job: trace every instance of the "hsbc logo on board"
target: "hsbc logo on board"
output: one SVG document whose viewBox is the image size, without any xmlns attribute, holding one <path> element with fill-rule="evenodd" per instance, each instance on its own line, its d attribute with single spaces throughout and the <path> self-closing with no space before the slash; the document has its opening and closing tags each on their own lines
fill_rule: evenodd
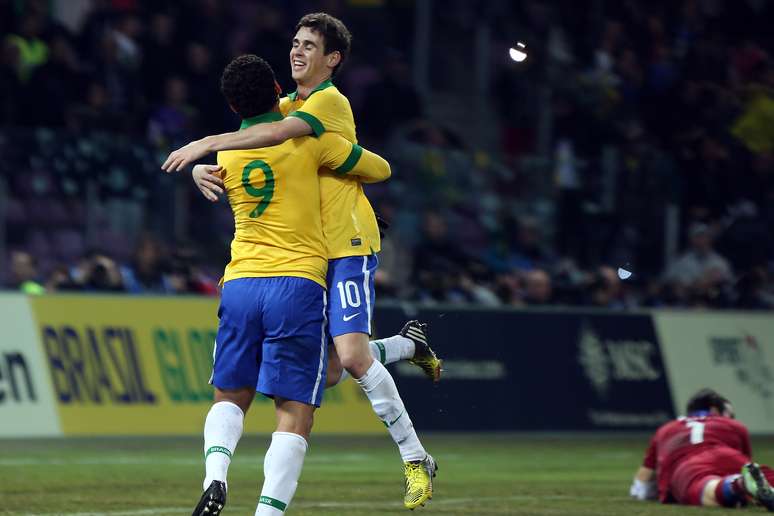
<svg viewBox="0 0 774 516">
<path fill-rule="evenodd" d="M 582 368 L 585 376 L 598 395 L 604 398 L 608 396 L 615 382 L 626 382 L 659 381 L 662 377 L 662 372 L 655 362 L 658 351 L 656 344 L 648 340 L 631 340 L 603 339 L 586 321 L 581 328 L 578 343 L 578 363 Z"/>
</svg>

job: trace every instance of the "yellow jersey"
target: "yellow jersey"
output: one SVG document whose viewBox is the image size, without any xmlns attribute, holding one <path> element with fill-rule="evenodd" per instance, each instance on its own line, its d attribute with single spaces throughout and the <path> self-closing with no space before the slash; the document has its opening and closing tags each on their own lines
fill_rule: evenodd
<svg viewBox="0 0 774 516">
<path fill-rule="evenodd" d="M 235 233 L 231 245 L 231 260 L 225 270 L 224 281 L 246 277 L 265 277 L 288 276 L 307 278 L 325 287 L 328 259 L 322 226 L 318 170 L 325 167 L 342 176 L 357 175 L 368 181 L 380 181 L 390 176 L 389 166 L 385 160 L 336 134 L 330 133 L 317 138 L 309 136 L 289 140 L 277 146 L 247 150 L 219 151 L 217 158 L 227 195 L 235 220 Z M 282 115 L 276 111 L 244 120 L 241 129 L 259 123 L 266 123 L 282 120 Z"/>
<path fill-rule="evenodd" d="M 381 247 L 379 230 L 374 211 L 363 190 L 361 181 L 354 178 L 341 178 L 327 169 L 320 172 L 320 189 L 322 212 L 323 230 L 328 248 L 328 258 L 332 259 L 350 256 L 361 256 L 379 252 Z M 353 143 L 357 143 L 353 113 L 349 101 L 328 79 L 313 89 L 306 100 L 300 99 L 296 91 L 281 99 L 279 108 L 284 115 L 297 117 L 307 122 L 311 127 L 315 136 L 319 137 L 325 133 L 336 133 Z"/>
</svg>

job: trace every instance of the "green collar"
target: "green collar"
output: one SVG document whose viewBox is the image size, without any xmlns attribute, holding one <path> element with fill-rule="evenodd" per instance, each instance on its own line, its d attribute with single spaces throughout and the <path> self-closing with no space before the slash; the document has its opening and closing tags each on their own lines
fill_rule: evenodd
<svg viewBox="0 0 774 516">
<path fill-rule="evenodd" d="M 281 120 L 284 118 L 282 114 L 278 112 L 270 112 L 252 117 L 245 119 L 243 119 L 239 130 L 250 127 L 256 124 L 273 122 Z"/>
<path fill-rule="evenodd" d="M 331 79 L 327 79 L 311 90 L 307 99 L 314 93 L 325 89 L 329 87 L 334 86 Z M 291 101 L 295 101 L 298 96 L 298 90 L 297 90 L 287 95 Z"/>
</svg>

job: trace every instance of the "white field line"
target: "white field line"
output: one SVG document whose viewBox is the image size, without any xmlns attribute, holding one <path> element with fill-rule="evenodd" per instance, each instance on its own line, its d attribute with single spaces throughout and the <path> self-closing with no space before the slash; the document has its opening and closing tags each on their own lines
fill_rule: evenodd
<svg viewBox="0 0 774 516">
<path fill-rule="evenodd" d="M 522 501 L 562 501 L 581 500 L 581 497 L 556 495 L 546 496 L 513 495 L 508 496 L 440 498 L 428 502 L 428 506 L 469 504 L 470 503 L 479 504 L 489 502 Z M 97 512 L 58 513 L 27 513 L 22 516 L 138 516 L 169 513 L 180 513 L 190 510 L 190 507 L 158 507 L 145 509 Z M 304 508 L 335 508 L 350 509 L 354 508 L 377 509 L 386 509 L 403 508 L 402 502 L 306 502 L 300 501 L 292 504 L 293 507 Z M 247 506 L 237 506 L 229 508 L 239 510 L 248 510 Z"/>
<path fill-rule="evenodd" d="M 58 466 L 81 465 L 175 465 L 203 465 L 203 458 L 167 458 L 156 456 L 138 457 L 116 456 L 101 456 L 70 459 L 16 458 L 10 459 L 0 459 L 0 466 Z M 364 462 L 371 459 L 367 454 L 346 454 L 332 455 L 319 455 L 307 457 L 304 462 L 313 463 Z M 264 456 L 255 456 L 250 458 L 262 461 Z M 233 465 L 241 466 L 243 461 L 238 461 Z"/>
</svg>

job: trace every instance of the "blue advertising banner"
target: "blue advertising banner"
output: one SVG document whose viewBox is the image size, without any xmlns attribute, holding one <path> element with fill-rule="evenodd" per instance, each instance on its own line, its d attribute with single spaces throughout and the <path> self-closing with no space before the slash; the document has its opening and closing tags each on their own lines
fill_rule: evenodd
<svg viewBox="0 0 774 516">
<path fill-rule="evenodd" d="M 375 326 L 379 336 L 389 336 L 409 318 L 417 318 L 430 323 L 431 344 L 445 361 L 445 370 L 441 383 L 434 385 L 415 367 L 405 362 L 391 366 L 402 396 L 417 427 L 426 430 L 549 430 L 652 429 L 675 415 L 661 353 L 649 314 L 617 314 L 594 312 L 423 309 L 411 315 L 399 307 L 383 307 L 375 312 Z"/>
</svg>

